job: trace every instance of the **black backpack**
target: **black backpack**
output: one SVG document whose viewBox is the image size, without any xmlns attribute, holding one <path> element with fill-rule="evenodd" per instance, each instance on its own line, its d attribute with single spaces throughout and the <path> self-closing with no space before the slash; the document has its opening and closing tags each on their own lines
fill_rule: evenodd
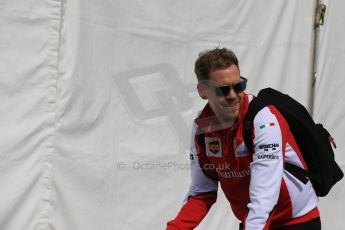
<svg viewBox="0 0 345 230">
<path fill-rule="evenodd" d="M 294 136 L 298 146 L 308 167 L 308 171 L 305 170 L 295 165 L 285 162 L 284 168 L 298 179 L 305 184 L 310 180 L 318 196 L 322 197 L 327 195 L 333 185 L 343 178 L 343 173 L 334 158 L 334 153 L 330 142 L 332 139 L 328 131 L 320 124 L 315 124 L 315 123 L 304 106 L 289 96 L 271 88 L 265 88 L 259 92 L 258 96 L 251 101 L 249 105 L 248 111 L 244 119 L 244 126 L 243 133 L 244 141 L 249 150 L 253 153 L 252 132 L 252 124 L 255 116 L 263 107 L 270 105 L 274 105 L 284 117 L 288 123 L 290 129 Z"/>
</svg>

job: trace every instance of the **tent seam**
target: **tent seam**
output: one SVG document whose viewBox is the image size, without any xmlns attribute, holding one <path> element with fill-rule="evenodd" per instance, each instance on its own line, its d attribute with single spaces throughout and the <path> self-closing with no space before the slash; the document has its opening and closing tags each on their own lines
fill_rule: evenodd
<svg viewBox="0 0 345 230">
<path fill-rule="evenodd" d="M 35 229 L 40 230 L 54 230 L 55 228 L 52 222 L 54 205 L 53 198 L 54 183 L 53 180 L 53 163 L 52 156 L 55 152 L 56 140 L 56 133 L 57 121 L 56 117 L 57 112 L 59 79 L 61 74 L 60 67 L 61 57 L 62 35 L 64 16 L 64 9 L 66 0 L 47 0 L 48 5 L 52 8 L 52 14 L 50 20 L 49 18 L 51 32 L 49 36 L 49 52 L 47 57 L 48 63 L 48 73 L 47 79 L 50 83 L 47 102 L 48 102 L 47 141 L 47 151 L 42 158 L 43 175 L 42 176 L 42 197 L 40 201 L 39 219 Z"/>
</svg>

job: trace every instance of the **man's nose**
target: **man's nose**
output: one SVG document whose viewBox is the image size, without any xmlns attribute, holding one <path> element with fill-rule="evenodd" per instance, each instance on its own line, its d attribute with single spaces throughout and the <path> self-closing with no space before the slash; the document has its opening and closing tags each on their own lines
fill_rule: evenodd
<svg viewBox="0 0 345 230">
<path fill-rule="evenodd" d="M 236 93 L 232 87 L 231 87 L 229 92 L 226 96 L 227 99 L 235 98 L 237 96 Z"/>
</svg>

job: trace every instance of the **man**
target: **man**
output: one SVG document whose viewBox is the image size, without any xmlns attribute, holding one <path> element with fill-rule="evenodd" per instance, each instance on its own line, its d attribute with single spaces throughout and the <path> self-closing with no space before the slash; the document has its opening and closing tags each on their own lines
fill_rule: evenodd
<svg viewBox="0 0 345 230">
<path fill-rule="evenodd" d="M 243 127 L 243 119 L 253 96 L 245 93 L 247 79 L 241 77 L 237 58 L 231 50 L 217 48 L 200 54 L 195 64 L 195 71 L 198 81 L 197 89 L 201 98 L 206 99 L 208 103 L 196 118 L 193 127 L 191 150 L 191 170 L 192 182 L 183 207 L 175 219 L 168 222 L 167 230 L 182 229 L 193 229 L 200 223 L 216 200 L 219 182 L 234 214 L 241 223 L 240 229 L 251 230 L 258 229 L 309 229 L 316 230 L 321 229 L 318 207 L 318 199 L 310 182 L 304 184 L 284 170 L 284 161 L 307 168 L 299 149 L 286 121 L 274 106 L 265 107 L 255 116 L 253 124 L 253 154 L 248 150 L 243 141 L 242 133 Z"/>
</svg>

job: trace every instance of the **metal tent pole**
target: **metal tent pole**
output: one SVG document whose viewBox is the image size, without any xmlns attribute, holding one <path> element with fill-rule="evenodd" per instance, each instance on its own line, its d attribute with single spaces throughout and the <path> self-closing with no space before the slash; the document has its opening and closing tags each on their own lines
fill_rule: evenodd
<svg viewBox="0 0 345 230">
<path fill-rule="evenodd" d="M 316 0 L 315 3 L 315 15 L 313 23 L 312 47 L 311 52 L 311 67 L 309 83 L 308 92 L 308 110 L 312 117 L 313 117 L 314 113 L 314 102 L 315 88 L 315 84 L 317 80 L 317 66 L 318 46 L 319 34 L 320 30 L 320 26 L 323 25 L 324 21 L 324 16 L 326 8 L 326 7 L 323 3 L 322 5 L 320 0 Z"/>
</svg>

